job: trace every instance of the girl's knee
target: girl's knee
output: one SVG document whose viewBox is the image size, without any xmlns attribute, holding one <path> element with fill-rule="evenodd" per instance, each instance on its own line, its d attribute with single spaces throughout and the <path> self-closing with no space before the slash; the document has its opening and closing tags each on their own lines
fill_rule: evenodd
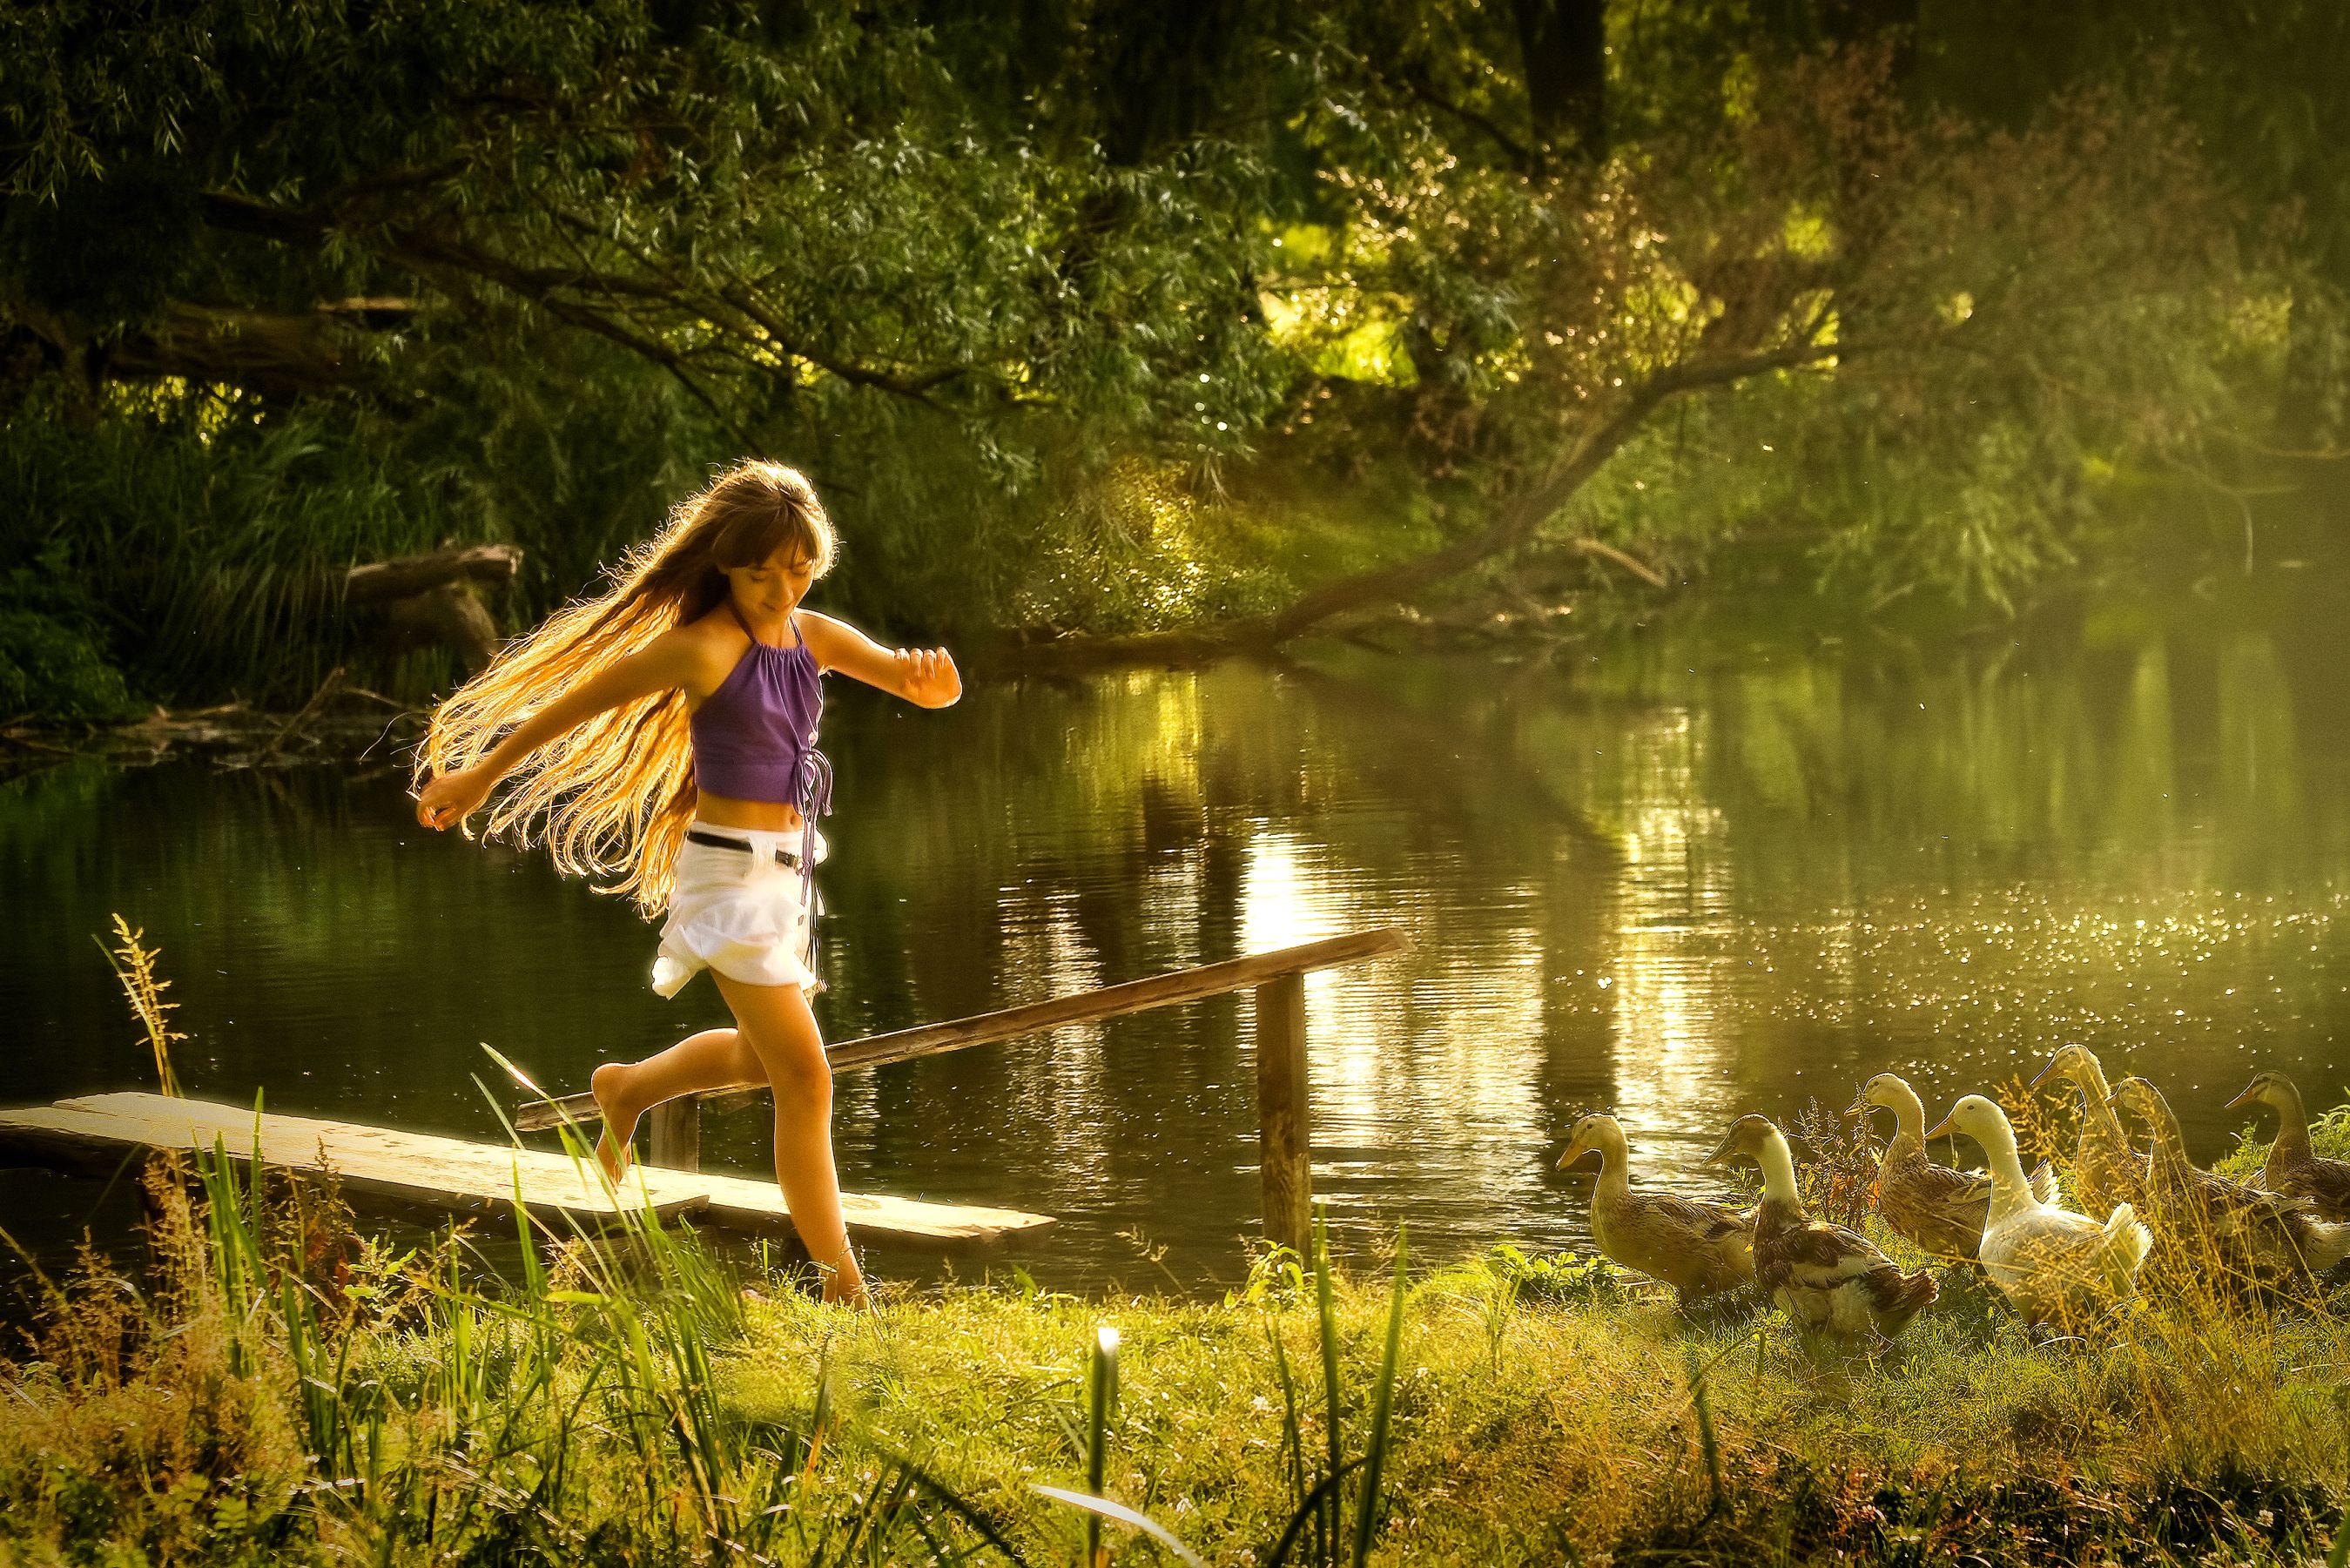
<svg viewBox="0 0 2350 1568">
<path fill-rule="evenodd" d="M 766 1073 L 779 1106 L 801 1106 L 817 1103 L 829 1106 L 833 1075 L 820 1049 L 813 1052 L 788 1050 L 775 1053 L 765 1064 Z"/>
</svg>

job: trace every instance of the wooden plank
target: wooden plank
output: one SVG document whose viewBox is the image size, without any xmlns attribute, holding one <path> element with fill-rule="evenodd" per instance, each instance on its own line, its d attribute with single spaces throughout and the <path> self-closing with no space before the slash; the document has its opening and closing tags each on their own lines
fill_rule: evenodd
<svg viewBox="0 0 2350 1568">
<path fill-rule="evenodd" d="M 1276 977 L 1366 961 L 1403 949 L 1408 943 L 1399 927 L 1384 927 L 1150 977 L 1019 1007 L 848 1041 L 827 1047 L 827 1057 L 836 1074 L 1002 1041 L 1073 1023 L 1093 1021 L 1197 1000 L 1235 990 L 1251 989 Z M 599 1116 L 592 1096 L 582 1093 L 522 1106 L 514 1116 L 517 1129 L 535 1130 L 560 1125 L 566 1116 L 584 1126 Z M 699 1097 L 705 1109 L 732 1110 L 758 1104 L 769 1092 L 764 1084 L 706 1092 Z"/>
<path fill-rule="evenodd" d="M 1254 992 L 1256 1079 L 1258 1094 L 1263 1226 L 1268 1240 L 1309 1257 L 1311 1193 L 1305 1004 L 1302 975 L 1289 973 L 1259 985 Z"/>
<path fill-rule="evenodd" d="M 976 1206 L 937 1204 L 899 1198 L 843 1193 L 843 1219 L 852 1235 L 889 1239 L 918 1234 L 933 1242 L 982 1242 L 1052 1224 L 1050 1217 L 1014 1210 Z M 791 1223 L 779 1185 L 773 1180 L 704 1172 L 700 1177 L 709 1192 L 708 1221 L 743 1231 L 792 1231 Z"/>
<path fill-rule="evenodd" d="M 509 1211 L 518 1171 L 526 1208 L 608 1220 L 616 1212 L 600 1182 L 563 1154 L 267 1112 L 259 1118 L 263 1162 L 301 1172 L 332 1167 L 348 1194 L 443 1210 Z M 255 1113 L 249 1108 L 145 1094 L 115 1094 L 63 1101 L 53 1106 L 0 1111 L 0 1155 L 31 1156 L 46 1166 L 111 1170 L 128 1147 L 211 1148 L 218 1139 L 234 1158 L 249 1160 L 255 1145 Z M 658 1215 L 758 1230 L 789 1230 L 789 1213 L 774 1180 L 665 1169 L 639 1162 L 622 1186 L 633 1207 L 650 1200 Z M 852 1236 L 888 1241 L 954 1244 L 1049 1226 L 1051 1217 L 1007 1210 L 939 1204 L 878 1195 L 843 1194 L 844 1216 Z"/>
<path fill-rule="evenodd" d="M 343 1122 L 266 1113 L 258 1118 L 259 1154 L 265 1164 L 314 1174 L 330 1167 L 351 1195 L 473 1210 L 510 1210 L 518 1187 L 526 1208 L 604 1220 L 617 1217 L 618 1207 L 600 1181 L 563 1154 L 490 1145 Z M 208 1150 L 218 1141 L 234 1158 L 250 1159 L 256 1143 L 256 1115 L 251 1108 L 147 1094 L 112 1094 L 65 1100 L 51 1107 L 0 1112 L 0 1143 L 32 1148 L 78 1144 L 121 1152 L 127 1146 Z M 707 1194 L 695 1178 L 643 1168 L 624 1185 L 620 1198 L 634 1209 L 646 1201 L 665 1220 L 706 1209 Z"/>
</svg>

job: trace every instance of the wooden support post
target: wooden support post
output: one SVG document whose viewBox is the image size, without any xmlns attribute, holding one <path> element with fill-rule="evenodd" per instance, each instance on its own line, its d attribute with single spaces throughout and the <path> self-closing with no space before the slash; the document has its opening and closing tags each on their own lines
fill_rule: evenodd
<svg viewBox="0 0 2350 1568">
<path fill-rule="evenodd" d="M 690 1093 L 659 1104 L 649 1114 L 650 1165 L 680 1171 L 699 1172 L 701 1140 L 700 1096 Z"/>
<path fill-rule="evenodd" d="M 1267 1240 L 1309 1255 L 1311 1198 L 1305 1004 L 1303 974 L 1293 972 L 1275 977 L 1254 988 L 1256 1063 L 1260 1130 L 1263 1224 Z"/>
</svg>

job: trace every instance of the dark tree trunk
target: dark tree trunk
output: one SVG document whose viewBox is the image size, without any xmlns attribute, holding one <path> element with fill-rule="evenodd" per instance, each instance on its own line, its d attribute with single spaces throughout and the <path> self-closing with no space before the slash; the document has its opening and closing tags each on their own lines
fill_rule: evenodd
<svg viewBox="0 0 2350 1568">
<path fill-rule="evenodd" d="M 1604 0 L 1513 0 L 1533 128 L 1537 144 L 1565 150 L 1583 160 L 1596 161 L 1607 153 L 1606 107 L 1607 55 Z"/>
<path fill-rule="evenodd" d="M 452 583 L 469 580 L 494 587 L 511 582 L 518 570 L 522 553 L 511 545 L 496 544 L 470 546 L 449 546 L 428 554 L 351 566 L 346 575 L 344 597 L 347 605 L 382 603 L 421 595 Z"/>
</svg>

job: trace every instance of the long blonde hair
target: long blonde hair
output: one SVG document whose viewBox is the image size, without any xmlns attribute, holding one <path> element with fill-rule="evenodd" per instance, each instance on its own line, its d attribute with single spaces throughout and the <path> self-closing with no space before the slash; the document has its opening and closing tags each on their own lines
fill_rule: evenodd
<svg viewBox="0 0 2350 1568">
<path fill-rule="evenodd" d="M 591 676 L 725 602 L 731 589 L 722 568 L 759 565 L 786 545 L 805 551 L 819 577 L 833 565 L 837 545 L 830 523 L 806 476 L 780 463 L 742 462 L 673 511 L 660 534 L 629 554 L 607 576 L 610 587 L 601 597 L 565 607 L 535 630 L 505 645 L 492 663 L 440 705 L 413 763 L 412 784 L 477 763 L 508 730 Z M 598 714 L 537 750 L 509 774 L 490 805 L 486 834 L 526 846 L 544 841 L 562 873 L 619 878 L 598 890 L 629 894 L 649 917 L 665 910 L 674 883 L 674 863 L 696 805 L 686 697 L 674 688 Z"/>
</svg>

